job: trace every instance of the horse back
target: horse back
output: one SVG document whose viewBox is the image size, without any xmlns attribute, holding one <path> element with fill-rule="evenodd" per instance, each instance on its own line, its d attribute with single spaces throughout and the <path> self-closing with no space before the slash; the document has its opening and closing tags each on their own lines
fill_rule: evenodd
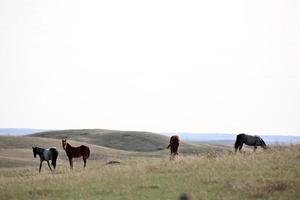
<svg viewBox="0 0 300 200">
<path fill-rule="evenodd" d="M 88 147 L 84 145 L 82 145 L 78 147 L 73 147 L 69 145 L 67 145 L 66 152 L 68 157 L 73 158 L 81 157 L 82 156 L 86 158 L 88 158 L 90 153 L 90 151 Z"/>
<path fill-rule="evenodd" d="M 237 136 L 237 140 L 244 140 L 246 136 L 246 134 L 242 133 L 243 134 L 238 134 Z"/>
<path fill-rule="evenodd" d="M 59 154 L 58 153 L 57 149 L 55 147 L 51 147 L 50 149 L 49 147 L 49 151 L 54 154 L 57 154 L 55 153 Z"/>
<path fill-rule="evenodd" d="M 261 140 L 262 139 L 258 136 L 255 136 L 243 134 L 243 136 L 241 136 L 242 138 L 241 140 L 247 145 L 251 146 L 255 146 L 259 144 Z"/>
</svg>

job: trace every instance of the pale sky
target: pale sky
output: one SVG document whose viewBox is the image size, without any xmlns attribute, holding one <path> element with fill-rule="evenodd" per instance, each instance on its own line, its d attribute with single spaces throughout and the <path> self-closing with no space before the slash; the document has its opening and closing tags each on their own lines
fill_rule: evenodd
<svg viewBox="0 0 300 200">
<path fill-rule="evenodd" d="M 155 0 L 148 1 L 136 0 L 103 1 L 49 0 L 0 0 L 0 128 L 38 128 L 57 129 L 80 128 L 99 128 L 164 132 L 173 132 L 238 133 L 242 132 L 261 134 L 293 134 L 300 135 L 300 0 L 228 0 L 197 1 Z"/>
</svg>

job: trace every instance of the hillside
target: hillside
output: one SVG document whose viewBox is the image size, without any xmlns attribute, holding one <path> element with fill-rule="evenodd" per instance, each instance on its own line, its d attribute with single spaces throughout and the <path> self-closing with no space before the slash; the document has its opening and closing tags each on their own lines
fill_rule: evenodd
<svg viewBox="0 0 300 200">
<path fill-rule="evenodd" d="M 169 141 L 169 137 L 153 133 L 143 132 L 118 131 L 98 129 L 86 129 L 82 130 L 71 130 L 53 131 L 38 133 L 27 136 L 0 136 L 0 168 L 24 166 L 36 165 L 39 159 L 34 159 L 32 153 L 32 146 L 38 146 L 44 148 L 55 146 L 59 151 L 59 157 L 61 164 L 67 161 L 66 155 L 61 145 L 61 138 L 68 138 L 69 143 L 74 146 L 78 146 L 83 144 L 89 146 L 91 150 L 91 155 L 90 160 L 110 160 L 140 157 L 169 157 L 169 150 L 165 149 Z M 231 149 L 231 147 L 219 145 L 197 144 L 188 143 L 181 141 L 179 149 L 180 155 L 200 155 L 208 152 L 223 151 Z"/>
<path fill-rule="evenodd" d="M 33 137 L 40 137 L 60 139 L 65 138 L 69 138 L 73 140 L 84 142 L 91 144 L 102 146 L 110 148 L 128 151 L 145 152 L 150 152 L 161 151 L 165 149 L 169 142 L 169 137 L 166 136 L 148 132 L 126 131 L 111 130 L 99 129 L 81 129 L 79 130 L 69 130 L 51 131 L 38 133 L 30 135 Z M 224 150 L 224 147 L 216 145 L 209 145 L 205 144 L 197 145 L 189 143 L 182 141 L 180 145 L 180 152 L 185 153 L 202 153 L 214 150 L 219 151 Z"/>
<path fill-rule="evenodd" d="M 80 129 L 78 130 L 64 130 L 44 132 L 34 134 L 30 135 L 32 136 L 61 139 L 62 138 L 69 138 L 73 140 L 84 142 L 96 145 L 112 148 L 130 151 L 154 151 L 161 150 L 165 147 L 168 142 L 168 138 L 164 136 L 152 133 L 145 132 L 125 131 L 121 131 L 98 129 Z"/>
<path fill-rule="evenodd" d="M 39 160 L 38 158 L 34 159 L 32 151 L 32 146 L 38 146 L 43 148 L 54 147 L 58 148 L 59 154 L 59 164 L 60 162 L 64 163 L 67 160 L 65 152 L 62 148 L 61 144 L 61 140 L 48 138 L 44 138 L 24 136 L 0 136 L 0 168 L 9 167 L 26 166 L 31 165 L 35 165 Z M 91 149 L 91 153 L 90 160 L 103 160 L 118 159 L 127 158 L 131 154 L 135 157 L 135 152 L 130 152 L 98 146 L 76 141 L 70 140 L 69 143 L 75 146 L 78 146 L 82 144 L 88 145 Z"/>
<path fill-rule="evenodd" d="M 32 150 L 32 146 L 38 146 L 44 148 L 52 147 L 56 147 L 59 151 L 59 162 L 64 164 L 67 160 L 65 152 L 62 148 L 60 139 L 26 136 L 0 136 L 0 168 L 15 167 L 37 165 L 39 160 L 33 158 Z M 69 143 L 74 146 L 85 145 L 89 146 L 91 150 L 91 155 L 89 160 L 115 160 L 132 158 L 139 157 L 169 157 L 169 150 L 165 149 L 160 150 L 156 151 L 128 151 L 106 147 L 78 141 L 72 140 L 68 140 Z M 202 154 L 211 151 L 216 150 L 208 145 L 204 145 L 182 144 L 179 150 L 181 155 Z"/>
<path fill-rule="evenodd" d="M 264 151 L 237 153 L 238 154 L 226 153 L 219 154 L 213 153 L 209 153 L 202 156 L 189 156 L 181 157 L 175 161 L 169 161 L 165 158 L 134 158 L 122 161 L 121 165 L 107 165 L 102 161 L 89 161 L 86 171 L 77 166 L 72 173 L 66 166 L 58 166 L 56 173 L 53 176 L 45 166 L 40 175 L 35 167 L 0 169 L 0 195 L 2 199 L 108 199 L 112 200 L 127 199 L 136 199 L 143 200 L 157 199 L 174 200 L 179 198 L 183 194 L 187 194 L 191 200 L 204 199 L 300 199 L 300 146 L 291 146 L 286 148 L 274 148 Z"/>
</svg>

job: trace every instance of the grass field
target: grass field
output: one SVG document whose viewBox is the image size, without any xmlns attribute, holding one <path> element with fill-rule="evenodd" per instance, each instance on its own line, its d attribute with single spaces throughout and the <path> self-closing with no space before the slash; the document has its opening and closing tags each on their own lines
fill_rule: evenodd
<svg viewBox="0 0 300 200">
<path fill-rule="evenodd" d="M 82 163 L 76 163 L 74 172 L 70 172 L 67 164 L 61 163 L 53 176 L 45 165 L 42 172 L 38 174 L 37 167 L 10 168 L 0 169 L 0 199 L 142 199 L 178 199 L 181 194 L 185 193 L 192 199 L 300 199 L 300 146 L 292 146 L 287 148 L 274 149 L 265 151 L 247 152 L 241 154 L 227 153 L 210 153 L 200 156 L 188 156 L 180 157 L 175 161 L 168 161 L 168 157 L 156 158 L 129 158 L 122 161 L 120 165 L 107 165 L 102 161 L 89 161 L 87 169 L 83 170 Z"/>
<path fill-rule="evenodd" d="M 39 161 L 39 159 L 33 159 L 32 146 L 37 146 L 45 148 L 52 147 L 56 147 L 59 152 L 59 162 L 65 162 L 67 158 L 65 152 L 61 146 L 61 140 L 49 138 L 27 137 L 20 136 L 16 137 L 12 136 L 0 136 L 0 168 L 14 167 L 23 166 L 36 165 Z M 135 156 L 136 152 L 131 152 L 94 145 L 76 141 L 71 140 L 69 141 L 73 146 L 78 146 L 84 144 L 89 146 L 91 150 L 91 154 L 90 159 L 93 160 L 98 160 L 121 159 L 126 158 L 130 156 L 130 155 Z"/>
<path fill-rule="evenodd" d="M 47 132 L 24 137 L 18 137 L 0 136 L 0 199 L 131 199 L 178 199 L 180 195 L 187 194 L 192 200 L 201 199 L 300 199 L 300 145 L 285 147 L 275 146 L 265 151 L 259 150 L 255 153 L 250 149 L 245 148 L 242 153 L 233 153 L 232 144 L 221 145 L 193 144 L 182 141 L 179 148 L 180 156 L 176 161 L 169 161 L 169 151 L 163 148 L 169 143 L 167 137 L 151 133 L 123 132 L 97 129 L 93 130 L 67 130 L 60 132 Z M 79 159 L 75 160 L 74 171 L 70 171 L 66 156 L 61 146 L 61 137 L 70 137 L 69 142 L 75 146 L 82 144 L 88 145 L 91 150 L 91 156 L 87 164 L 87 168 L 83 170 L 83 162 Z M 56 146 L 59 151 L 58 167 L 55 174 L 51 174 L 45 162 L 40 175 L 38 171 L 39 159 L 33 157 L 31 146 L 49 147 Z M 105 164 L 111 160 L 118 160 L 122 164 L 109 165 Z M 139 137 L 134 140 L 128 138 Z"/>
</svg>

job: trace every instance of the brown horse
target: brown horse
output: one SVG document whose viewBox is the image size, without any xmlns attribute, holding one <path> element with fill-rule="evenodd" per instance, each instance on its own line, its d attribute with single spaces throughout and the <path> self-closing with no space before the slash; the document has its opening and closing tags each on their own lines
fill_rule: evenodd
<svg viewBox="0 0 300 200">
<path fill-rule="evenodd" d="M 73 158 L 77 158 L 82 156 L 83 157 L 84 165 L 84 169 L 86 166 L 86 161 L 87 159 L 90 155 L 90 150 L 88 146 L 82 145 L 78 147 L 72 147 L 68 142 L 67 144 L 66 139 L 62 139 L 62 145 L 64 150 L 65 150 L 69 160 L 70 164 L 70 169 L 73 169 Z"/>
<path fill-rule="evenodd" d="M 170 148 L 171 155 L 170 156 L 170 160 L 175 159 L 175 156 L 178 155 L 179 140 L 179 136 L 175 135 L 176 136 L 171 136 L 169 144 L 167 147 L 167 149 Z"/>
</svg>

